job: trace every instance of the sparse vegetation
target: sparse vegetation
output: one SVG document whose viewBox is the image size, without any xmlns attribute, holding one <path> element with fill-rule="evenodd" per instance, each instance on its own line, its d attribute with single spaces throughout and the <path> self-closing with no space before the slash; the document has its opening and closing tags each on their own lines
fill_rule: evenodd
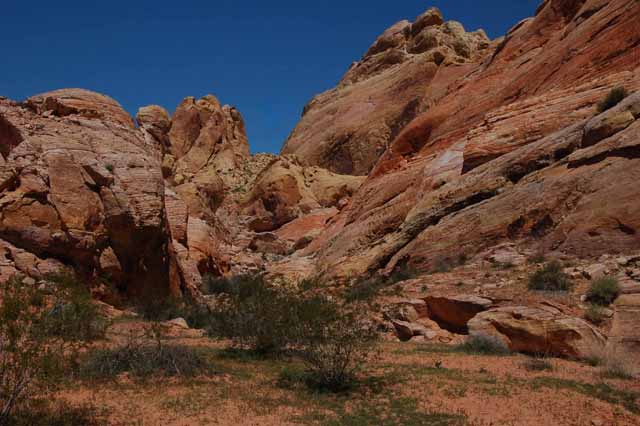
<svg viewBox="0 0 640 426">
<path fill-rule="evenodd" d="M 91 405 L 72 406 L 66 403 L 51 403 L 48 401 L 34 401 L 27 406 L 23 407 L 12 416 L 7 424 L 13 426 L 98 426 L 107 425 L 106 412 Z"/>
<path fill-rule="evenodd" d="M 323 423 L 323 426 L 361 426 L 368 425 L 391 426 L 462 426 L 466 424 L 466 418 L 462 415 L 431 412 L 425 412 L 419 409 L 416 399 L 410 398 L 392 398 L 388 403 L 380 404 L 368 404 L 361 406 L 349 411 L 343 411 L 339 413 L 337 418 L 329 420 Z"/>
<path fill-rule="evenodd" d="M 105 166 L 106 170 L 110 172 L 111 173 L 113 173 L 115 168 L 114 169 L 114 165 L 110 163 L 107 163 Z"/>
<path fill-rule="evenodd" d="M 563 272 L 563 268 L 562 264 L 556 261 L 548 263 L 543 267 L 532 274 L 529 278 L 528 289 L 536 291 L 563 292 L 570 291 L 573 286 L 569 276 Z"/>
<path fill-rule="evenodd" d="M 281 353 L 290 344 L 292 329 L 292 304 L 294 300 L 294 290 L 287 287 L 280 287 L 268 282 L 260 275 L 251 276 L 247 275 L 233 279 L 233 285 L 226 288 L 220 288 L 219 298 L 216 310 L 212 314 L 212 322 L 210 330 L 212 334 L 231 339 L 235 346 L 246 348 L 261 354 L 274 354 Z"/>
<path fill-rule="evenodd" d="M 93 302 L 90 291 L 76 276 L 70 273 L 60 273 L 47 276 L 46 280 L 54 287 L 50 290 L 53 295 L 52 304 L 48 312 L 48 317 L 44 329 L 47 335 L 75 342 L 88 342 L 104 338 L 108 322 L 100 313 L 97 307 Z"/>
<path fill-rule="evenodd" d="M 476 355 L 493 355 L 500 356 L 509 355 L 511 352 L 507 346 L 499 339 L 493 336 L 479 334 L 470 336 L 462 343 L 455 347 L 458 352 Z"/>
<path fill-rule="evenodd" d="M 587 293 L 587 300 L 593 304 L 601 306 L 607 306 L 613 303 L 619 296 L 621 292 L 621 288 L 619 283 L 614 277 L 604 277 L 592 281 L 589 289 Z"/>
<path fill-rule="evenodd" d="M 190 377 L 213 374 L 214 371 L 209 360 L 202 351 L 197 348 L 178 344 L 166 344 L 159 325 L 155 324 L 149 327 L 143 336 L 131 336 L 126 344 L 117 347 L 93 350 L 87 354 L 81 362 L 79 375 L 86 379 L 114 379 L 121 374 L 128 373 L 136 378 L 143 379 L 155 376 L 172 377 Z"/>
<path fill-rule="evenodd" d="M 546 262 L 546 257 L 544 253 L 540 252 L 539 252 L 534 255 L 527 260 L 531 264 L 542 264 Z"/>
<path fill-rule="evenodd" d="M 214 314 L 213 332 L 230 339 L 236 347 L 247 348 L 256 353 L 264 355 L 280 354 L 286 352 L 292 353 L 301 359 L 307 368 L 307 384 L 335 391 L 344 389 L 353 383 L 356 374 L 371 354 L 376 335 L 369 324 L 364 321 L 362 310 L 355 304 L 344 305 L 327 297 L 306 293 L 295 288 L 266 282 L 262 277 L 248 277 L 237 281 L 231 289 L 225 289 L 220 298 L 219 308 Z"/>
<path fill-rule="evenodd" d="M 343 296 L 347 303 L 362 302 L 370 302 L 376 298 L 382 291 L 389 286 L 388 281 L 379 276 L 375 276 L 365 280 L 358 280 L 351 284 L 347 287 Z"/>
<path fill-rule="evenodd" d="M 636 414 L 640 413 L 640 406 L 638 403 L 640 396 L 637 392 L 621 390 L 604 383 L 598 383 L 594 384 L 552 377 L 541 377 L 532 380 L 531 384 L 534 389 L 542 387 L 571 390 L 580 394 L 613 404 L 621 405 L 631 412 Z"/>
<path fill-rule="evenodd" d="M 597 109 L 599 113 L 609 110 L 617 105 L 628 96 L 628 91 L 623 87 L 619 86 L 612 89 L 603 100 L 597 105 Z"/>
</svg>

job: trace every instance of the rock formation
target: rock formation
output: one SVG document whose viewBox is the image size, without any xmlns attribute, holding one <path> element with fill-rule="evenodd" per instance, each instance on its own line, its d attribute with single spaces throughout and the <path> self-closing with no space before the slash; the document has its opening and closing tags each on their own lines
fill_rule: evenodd
<svg viewBox="0 0 640 426">
<path fill-rule="evenodd" d="M 21 105 L 6 101 L 0 102 L 0 113 L 7 137 L 13 139 L 4 150 L 0 188 L 0 238 L 17 268 L 28 275 L 39 276 L 41 261 L 62 262 L 89 276 L 99 276 L 110 279 L 123 278 L 114 282 L 134 295 L 149 290 L 168 292 L 168 254 L 163 203 L 164 187 L 159 160 L 153 154 L 155 147 L 147 143 L 133 128 L 132 121 L 116 102 L 106 96 L 74 89 L 51 92 L 31 98 Z M 30 253 L 33 257 L 34 269 L 17 262 L 12 246 Z"/>
<path fill-rule="evenodd" d="M 319 166 L 341 174 L 366 175 L 404 126 L 417 116 L 427 110 L 446 94 L 446 86 L 473 70 L 481 59 L 490 53 L 491 42 L 481 30 L 468 34 L 461 24 L 453 21 L 445 23 L 439 9 L 429 9 L 412 23 L 404 20 L 392 26 L 379 37 L 359 62 L 354 63 L 336 88 L 317 96 L 305 107 L 303 116 L 283 147 L 282 154 L 296 154 L 305 165 Z"/>
<path fill-rule="evenodd" d="M 542 4 L 535 17 L 519 23 L 480 63 L 440 65 L 427 88 L 442 93 L 427 110 L 400 131 L 354 196 L 350 204 L 305 251 L 314 256 L 317 274 L 342 277 L 408 265 L 426 271 L 440 258 L 474 253 L 503 241 L 524 242 L 545 251 L 556 250 L 580 256 L 594 256 L 607 252 L 623 252 L 639 245 L 638 200 L 638 146 L 637 94 L 617 107 L 599 114 L 595 107 L 613 87 L 624 86 L 630 93 L 640 89 L 640 74 L 637 58 L 640 53 L 640 34 L 637 30 L 640 3 L 628 0 L 616 0 L 611 2 L 550 0 Z M 313 155 L 299 151 L 302 161 L 313 161 Z M 319 129 L 326 129 L 322 116 L 315 118 Z M 357 82 L 343 90 L 355 90 Z"/>
<path fill-rule="evenodd" d="M 297 218 L 317 210 L 335 207 L 344 207 L 365 178 L 350 176 L 338 175 L 318 167 L 306 167 L 301 165 L 295 157 L 288 157 L 284 156 L 275 160 L 258 175 L 252 189 L 244 203 L 244 212 L 253 219 L 248 223 L 252 230 L 259 232 L 273 231 Z"/>
</svg>

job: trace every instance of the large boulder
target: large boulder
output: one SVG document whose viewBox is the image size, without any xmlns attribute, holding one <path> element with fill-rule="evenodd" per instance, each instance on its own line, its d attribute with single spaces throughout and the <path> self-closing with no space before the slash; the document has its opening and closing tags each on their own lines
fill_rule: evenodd
<svg viewBox="0 0 640 426">
<path fill-rule="evenodd" d="M 582 319 L 566 315 L 558 309 L 547 305 L 536 307 L 514 306 L 496 308 L 480 313 L 468 322 L 468 326 L 470 335 L 486 335 L 495 337 L 507 345 L 512 351 L 533 354 L 541 354 L 580 359 L 589 357 L 602 352 L 607 342 L 602 333 Z"/>
<path fill-rule="evenodd" d="M 640 51 L 636 30 L 640 4 L 630 0 L 616 0 L 593 10 L 588 20 L 580 13 L 559 13 L 558 2 L 546 2 L 535 17 L 518 24 L 481 64 L 441 65 L 417 93 L 429 93 L 429 107 L 397 133 L 348 205 L 310 246 L 306 253 L 315 255 L 316 274 L 339 278 L 370 273 L 382 268 L 386 273 L 406 265 L 422 271 L 430 270 L 439 259 L 480 253 L 498 244 L 512 241 L 537 251 L 557 250 L 584 257 L 635 250 L 640 242 L 638 207 L 638 142 L 640 123 L 634 114 L 635 94 L 613 109 L 598 115 L 596 106 L 615 86 L 623 86 L 631 93 L 640 89 L 636 58 Z M 316 156 L 340 165 L 335 150 L 321 148 L 333 139 L 327 129 L 359 122 L 361 115 L 377 120 L 376 111 L 385 104 L 374 94 L 367 94 L 367 82 L 382 84 L 383 72 L 314 100 L 284 150 L 298 154 L 303 161 L 316 162 Z M 361 102 L 329 115 L 348 93 Z M 407 78 L 409 61 L 389 68 L 388 74 Z M 352 131 L 346 140 L 354 144 L 359 140 Z M 459 33 L 459 26 L 449 25 L 450 33 Z M 367 151 L 359 146 L 352 151 L 358 155 Z M 403 104 L 402 94 L 391 105 Z M 616 52 L 615 60 L 604 59 L 612 52 Z M 426 67 L 419 78 L 429 75 Z M 621 121 L 613 118 L 619 115 L 627 117 Z M 324 108 L 328 120 L 319 113 Z"/>
</svg>

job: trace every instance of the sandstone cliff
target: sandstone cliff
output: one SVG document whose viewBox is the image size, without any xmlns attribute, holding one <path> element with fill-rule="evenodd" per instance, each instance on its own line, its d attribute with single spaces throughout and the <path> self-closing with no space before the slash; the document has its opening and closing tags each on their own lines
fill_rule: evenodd
<svg viewBox="0 0 640 426">
<path fill-rule="evenodd" d="M 616 108 L 599 115 L 595 107 L 613 87 L 624 86 L 630 93 L 640 89 L 640 33 L 637 26 L 640 4 L 634 0 L 596 1 L 545 0 L 534 17 L 519 23 L 481 62 L 461 65 L 441 63 L 425 89 L 414 88 L 413 93 L 421 97 L 434 90 L 441 94 L 427 110 L 402 129 L 378 161 L 350 204 L 303 253 L 314 256 L 314 272 L 341 277 L 383 269 L 388 272 L 405 263 L 426 271 L 440 258 L 473 253 L 502 241 L 514 241 L 547 250 L 589 256 L 628 250 L 640 244 L 638 214 L 639 202 L 637 145 L 639 127 L 636 111 L 639 98 L 635 95 Z M 302 161 L 314 162 L 315 154 L 301 153 Z"/>
</svg>

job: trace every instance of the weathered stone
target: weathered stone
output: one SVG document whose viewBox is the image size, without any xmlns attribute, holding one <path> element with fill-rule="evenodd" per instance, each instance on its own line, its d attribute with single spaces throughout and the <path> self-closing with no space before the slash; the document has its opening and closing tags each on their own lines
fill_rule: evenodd
<svg viewBox="0 0 640 426">
<path fill-rule="evenodd" d="M 604 348 L 606 344 L 606 339 L 598 330 L 579 318 L 571 317 L 552 307 L 548 306 L 535 307 L 513 306 L 492 309 L 479 314 L 468 322 L 470 335 L 487 335 L 496 337 L 505 343 L 512 351 L 533 354 L 542 354 L 573 358 L 585 358 Z"/>
</svg>

